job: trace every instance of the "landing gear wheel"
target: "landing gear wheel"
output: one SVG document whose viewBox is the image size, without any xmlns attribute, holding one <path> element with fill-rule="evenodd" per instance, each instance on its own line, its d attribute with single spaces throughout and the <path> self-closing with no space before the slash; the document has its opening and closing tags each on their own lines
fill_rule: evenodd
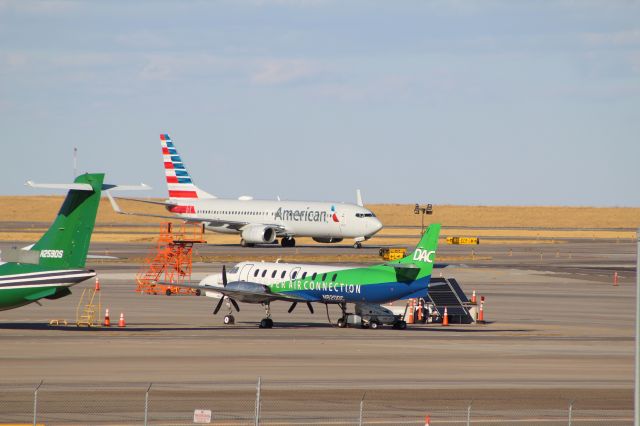
<svg viewBox="0 0 640 426">
<path fill-rule="evenodd" d="M 171 296 L 172 292 L 171 289 L 166 289 L 165 293 L 167 296 Z"/>
<path fill-rule="evenodd" d="M 281 240 L 281 246 L 284 247 L 295 247 L 296 242 L 294 237 L 283 237 Z"/>
<path fill-rule="evenodd" d="M 197 296 L 201 296 L 201 294 L 202 294 L 200 289 L 196 289 L 195 291 L 195 295 Z"/>
<path fill-rule="evenodd" d="M 380 328 L 382 325 L 376 320 L 372 320 L 370 323 L 370 328 L 375 330 L 376 329 Z"/>
<path fill-rule="evenodd" d="M 233 315 L 226 315 L 223 321 L 225 325 L 230 325 L 235 323 L 235 319 L 234 319 Z"/>
<path fill-rule="evenodd" d="M 362 247 L 362 246 L 361 242 L 358 242 L 354 243 L 353 247 L 357 249 L 361 249 Z"/>
<path fill-rule="evenodd" d="M 337 322 L 337 326 L 340 328 L 345 328 L 347 325 L 346 320 L 343 318 L 339 318 Z"/>
<path fill-rule="evenodd" d="M 266 328 L 268 329 L 273 327 L 273 320 L 272 320 L 269 318 L 265 318 L 260 321 L 259 328 Z"/>
<path fill-rule="evenodd" d="M 407 325 L 405 321 L 401 320 L 399 321 L 398 321 L 393 324 L 393 328 L 396 329 L 401 330 L 406 329 Z"/>
</svg>

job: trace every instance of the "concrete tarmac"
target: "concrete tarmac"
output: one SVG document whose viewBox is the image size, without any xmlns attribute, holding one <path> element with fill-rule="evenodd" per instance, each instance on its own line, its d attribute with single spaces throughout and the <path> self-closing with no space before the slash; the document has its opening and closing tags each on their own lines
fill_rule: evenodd
<svg viewBox="0 0 640 426">
<path fill-rule="evenodd" d="M 632 400 L 633 372 L 635 288 L 635 244 L 626 242 L 584 240 L 550 244 L 442 246 L 439 255 L 466 259 L 434 273 L 456 278 L 469 296 L 473 289 L 485 297 L 486 325 L 414 325 L 405 330 L 338 329 L 329 324 L 324 305 L 316 304 L 313 316 L 303 305 L 288 315 L 288 303 L 273 303 L 272 310 L 275 327 L 267 331 L 256 327 L 264 312 L 259 305 L 241 304 L 234 327 L 222 325 L 224 309 L 216 316 L 211 315 L 216 299 L 192 296 L 154 296 L 136 294 L 134 276 L 139 264 L 94 262 L 100 277 L 102 308 L 110 307 L 112 323 L 116 323 L 120 312 L 125 312 L 127 328 L 48 327 L 48 320 L 58 318 L 73 321 L 81 289 L 93 287 L 93 281 L 76 286 L 72 296 L 0 313 L 0 362 L 4 385 L 45 382 L 85 384 L 102 383 L 254 383 L 258 375 L 273 388 L 323 390 L 444 389 L 452 395 L 458 392 L 507 392 L 518 389 L 523 398 L 546 390 L 603 399 L 615 394 L 617 403 Z M 205 246 L 199 252 L 233 254 L 240 262 L 246 253 L 264 255 L 266 261 L 291 253 L 353 253 L 355 249 L 345 245 L 336 247 L 263 248 L 245 249 L 233 246 Z M 125 257 L 145 256 L 148 245 L 95 245 L 91 251 Z M 220 264 L 195 264 L 194 279 L 220 270 Z M 328 314 L 334 323 L 340 310 L 330 305 Z M 617 288 L 612 282 L 614 270 L 621 274 Z"/>
</svg>

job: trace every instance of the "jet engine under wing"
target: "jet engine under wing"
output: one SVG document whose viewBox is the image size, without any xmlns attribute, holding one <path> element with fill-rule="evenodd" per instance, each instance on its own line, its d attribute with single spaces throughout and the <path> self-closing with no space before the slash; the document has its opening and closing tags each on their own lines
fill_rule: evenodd
<svg viewBox="0 0 640 426">
<path fill-rule="evenodd" d="M 159 282 L 159 284 L 196 289 L 203 291 L 212 291 L 217 292 L 241 302 L 250 303 L 261 303 L 275 301 L 275 300 L 288 301 L 308 302 L 308 299 L 289 294 L 272 293 L 268 286 L 258 283 L 239 281 L 234 282 L 229 282 L 225 287 L 217 286 L 202 285 L 195 283 L 181 283 Z"/>
</svg>

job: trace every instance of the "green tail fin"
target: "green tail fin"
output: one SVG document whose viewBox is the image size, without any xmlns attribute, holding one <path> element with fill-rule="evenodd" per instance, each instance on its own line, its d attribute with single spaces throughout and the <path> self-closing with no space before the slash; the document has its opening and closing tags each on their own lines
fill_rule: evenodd
<svg viewBox="0 0 640 426">
<path fill-rule="evenodd" d="M 94 191 L 70 189 L 55 220 L 49 229 L 31 249 L 40 251 L 39 264 L 46 267 L 63 268 L 82 268 L 85 264 L 91 237 L 94 227 L 102 189 L 104 174 L 86 174 L 76 177 L 75 183 L 90 184 Z"/>
<path fill-rule="evenodd" d="M 434 261 L 435 260 L 441 226 L 440 224 L 431 224 L 423 235 L 415 250 L 407 256 L 399 260 L 398 263 L 403 264 L 413 264 L 421 269 L 418 277 L 429 275 L 432 273 Z"/>
</svg>

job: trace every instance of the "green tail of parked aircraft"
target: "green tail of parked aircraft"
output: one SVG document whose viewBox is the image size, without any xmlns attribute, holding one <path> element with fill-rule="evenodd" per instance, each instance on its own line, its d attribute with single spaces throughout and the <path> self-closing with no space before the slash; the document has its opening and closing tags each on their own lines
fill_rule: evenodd
<svg viewBox="0 0 640 426">
<path fill-rule="evenodd" d="M 28 250 L 11 249 L 2 252 L 4 262 L 0 264 L 0 311 L 20 307 L 42 299 L 57 299 L 71 294 L 69 287 L 95 276 L 95 271 L 85 269 L 85 263 L 103 186 L 104 174 L 85 174 L 77 177 L 73 185 L 49 185 L 48 187 L 68 188 L 70 189 L 55 220 L 47 232 Z"/>
<path fill-rule="evenodd" d="M 338 304 L 343 312 L 337 324 L 341 327 L 359 322 L 374 329 L 383 324 L 390 324 L 397 328 L 406 328 L 406 322 L 379 304 L 407 298 L 426 297 L 434 263 L 440 230 L 440 224 L 432 224 L 424 234 L 414 251 L 400 260 L 367 267 L 338 267 L 330 265 L 317 265 L 257 262 L 240 262 L 227 272 L 224 267 L 222 274 L 209 275 L 198 284 L 177 284 L 185 287 L 194 288 L 220 300 L 214 310 L 214 315 L 219 311 L 224 301 L 228 301 L 229 313 L 225 316 L 224 324 L 234 323 L 231 307 L 239 311 L 238 301 L 248 303 L 259 303 L 265 306 L 266 316 L 260 323 L 260 328 L 271 328 L 273 324 L 270 311 L 270 302 L 278 300 L 291 302 L 290 313 L 300 303 L 305 303 L 313 314 L 312 303 Z M 348 302 L 355 304 L 355 315 L 346 312 Z"/>
<path fill-rule="evenodd" d="M 28 181 L 28 185 L 35 188 L 68 189 L 69 191 L 55 220 L 47 232 L 33 246 L 21 250 L 15 249 L 5 250 L 2 254 L 3 262 L 0 262 L 0 310 L 12 309 L 45 299 L 57 299 L 71 294 L 70 287 L 95 276 L 95 271 L 84 269 L 102 191 L 115 190 L 147 190 L 151 188 L 147 185 L 124 185 L 104 184 L 104 173 L 78 175 L 73 184 L 38 184 Z"/>
</svg>

